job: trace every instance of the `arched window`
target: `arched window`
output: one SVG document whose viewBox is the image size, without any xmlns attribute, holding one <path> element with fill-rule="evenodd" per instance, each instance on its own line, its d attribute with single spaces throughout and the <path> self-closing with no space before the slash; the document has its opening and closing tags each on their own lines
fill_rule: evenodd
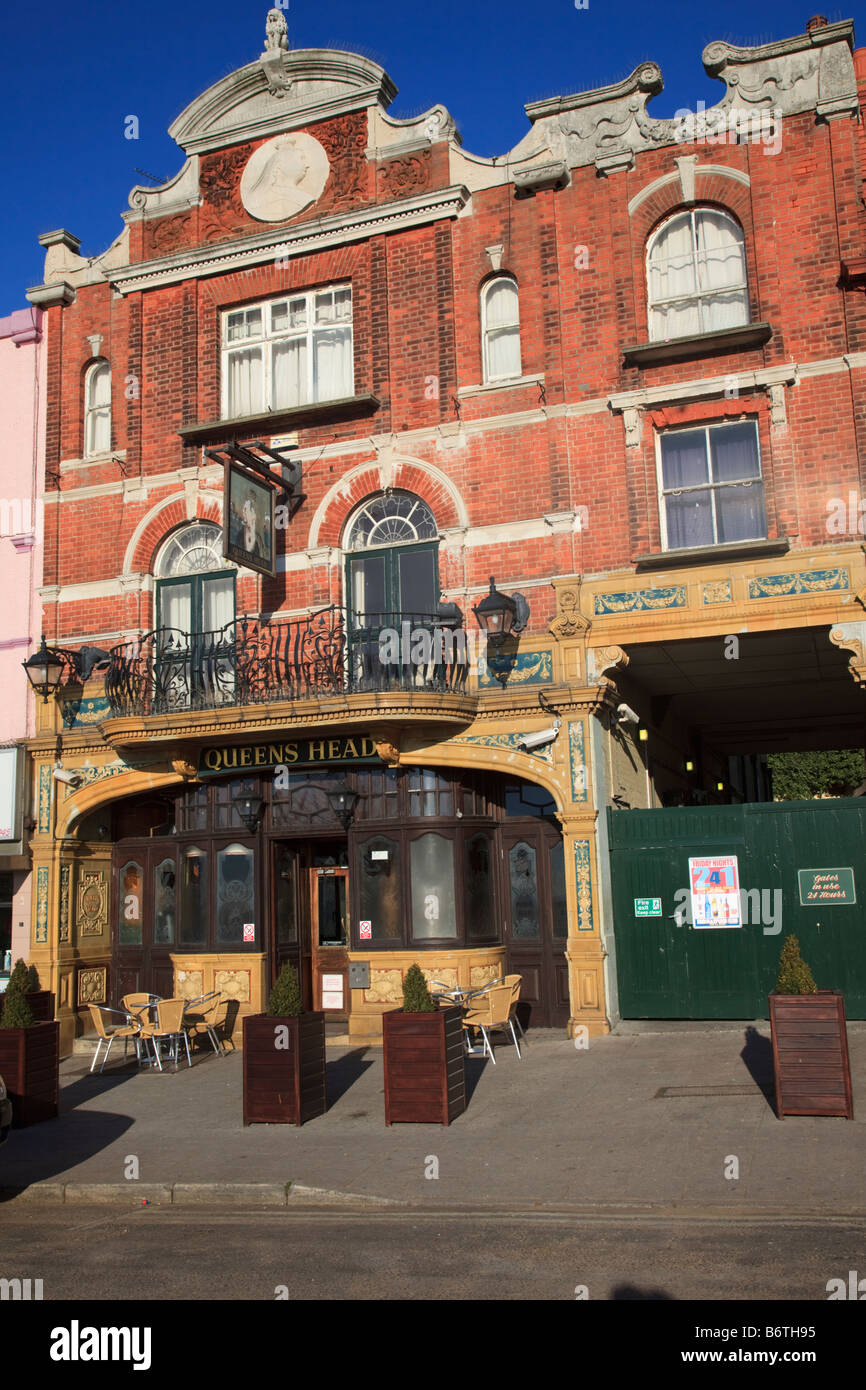
<svg viewBox="0 0 866 1390">
<path fill-rule="evenodd" d="M 521 376 L 521 361 L 518 288 L 512 277 L 503 275 L 488 281 L 483 287 L 481 297 L 481 310 L 484 378 L 485 382 Z"/>
<path fill-rule="evenodd" d="M 354 615 L 353 622 L 367 626 L 381 622 L 387 625 L 395 615 L 427 617 L 436 614 L 439 596 L 437 555 L 438 549 L 438 529 L 428 505 L 416 495 L 394 490 L 376 497 L 364 504 L 351 520 L 346 533 L 348 606 Z"/>
<path fill-rule="evenodd" d="M 713 208 L 697 208 L 671 216 L 651 237 L 647 249 L 647 269 L 649 338 L 654 341 L 708 333 L 745 324 L 750 320 L 743 231 L 729 214 Z"/>
<path fill-rule="evenodd" d="M 157 581 L 157 627 L 178 629 L 184 632 L 216 633 L 233 621 L 235 614 L 235 566 L 222 555 L 222 533 L 220 527 L 210 522 L 194 522 L 173 533 L 163 545 L 157 557 L 154 570 Z"/>
<path fill-rule="evenodd" d="M 111 445 L 111 374 L 108 362 L 101 358 L 89 368 L 85 377 L 84 398 L 84 451 L 86 457 L 109 452 Z"/>
<path fill-rule="evenodd" d="M 233 703 L 235 692 L 235 566 L 222 556 L 222 531 L 212 522 L 195 522 L 173 533 L 164 544 L 154 566 L 156 581 L 155 626 L 158 631 L 156 642 L 156 702 L 164 709 L 184 709 Z"/>
</svg>

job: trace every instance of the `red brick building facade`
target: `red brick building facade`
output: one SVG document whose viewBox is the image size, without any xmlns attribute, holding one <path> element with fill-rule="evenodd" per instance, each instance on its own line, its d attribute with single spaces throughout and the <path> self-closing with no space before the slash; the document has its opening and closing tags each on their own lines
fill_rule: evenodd
<svg viewBox="0 0 866 1390">
<path fill-rule="evenodd" d="M 44 603 L 49 644 L 112 654 L 86 684 L 72 672 L 31 747 L 38 807 L 33 849 L 44 899 L 34 907 L 33 955 L 52 971 L 67 1038 L 89 1001 L 115 1000 L 132 987 L 195 993 L 215 985 L 244 1012 L 256 1008 L 283 958 L 299 964 L 309 999 L 361 1037 L 375 1032 L 413 958 L 435 978 L 468 986 L 517 970 L 539 1024 L 605 1030 L 616 1010 L 601 818 L 608 804 L 657 805 L 691 786 L 684 760 L 700 758 L 699 791 L 714 801 L 745 793 L 749 755 L 776 748 L 862 735 L 866 585 L 862 517 L 866 323 L 860 60 L 850 23 L 812 23 L 807 34 L 752 50 L 710 44 L 703 62 L 726 86 L 720 105 L 696 116 L 654 121 L 645 108 L 662 83 L 654 63 L 614 87 L 531 104 L 526 139 L 495 161 L 467 154 L 444 107 L 402 122 L 386 115 L 396 89 L 379 66 L 354 54 L 284 48 L 272 21 L 266 53 L 204 92 L 170 127 L 188 159 L 168 185 L 132 190 L 123 233 L 103 255 L 87 261 L 68 232 L 46 234 L 46 281 L 28 296 L 46 310 L 49 350 Z M 301 465 L 303 503 L 288 525 L 259 539 L 276 551 L 273 576 L 222 560 L 223 468 L 206 450 L 261 440 Z M 383 615 L 435 618 L 453 604 L 470 632 L 492 575 L 498 592 L 525 596 L 526 624 L 468 672 L 373 668 Z M 709 695 L 694 674 L 709 663 L 728 676 L 723 644 L 734 634 L 762 645 L 749 679 Z M 791 680 L 788 711 L 773 704 L 794 660 L 784 635 L 810 632 L 823 650 Z M 342 674 L 312 674 L 310 614 L 321 613 Z M 359 799 L 348 831 L 323 794 L 345 776 Z M 273 773 L 290 741 L 298 763 L 277 815 Z M 258 824 L 231 807 L 240 790 L 264 799 Z M 181 655 L 158 699 L 168 628 Z M 52 780 L 58 738 L 78 786 Z M 256 679 L 242 700 L 241 663 Z"/>
</svg>

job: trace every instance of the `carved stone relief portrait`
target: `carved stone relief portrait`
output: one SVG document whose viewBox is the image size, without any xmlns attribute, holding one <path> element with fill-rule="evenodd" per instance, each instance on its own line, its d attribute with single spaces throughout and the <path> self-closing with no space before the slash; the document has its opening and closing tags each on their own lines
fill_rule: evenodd
<svg viewBox="0 0 866 1390">
<path fill-rule="evenodd" d="M 321 196 L 330 172 L 328 157 L 320 143 L 305 133 L 280 135 L 262 145 L 249 159 L 241 179 L 240 189 L 241 199 L 247 212 L 256 219 L 269 222 L 287 220 L 304 210 Z"/>
</svg>

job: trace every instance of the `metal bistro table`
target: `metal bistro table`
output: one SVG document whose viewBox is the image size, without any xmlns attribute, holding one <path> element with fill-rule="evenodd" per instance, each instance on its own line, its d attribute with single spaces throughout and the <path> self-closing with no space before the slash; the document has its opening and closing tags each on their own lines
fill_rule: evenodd
<svg viewBox="0 0 866 1390">
<path fill-rule="evenodd" d="M 481 987 L 475 988 L 471 987 L 465 988 L 457 986 L 450 988 L 443 982 L 435 980 L 430 981 L 431 985 L 440 987 L 439 992 L 431 995 L 437 1002 L 442 1001 L 466 1010 L 471 1000 L 486 994 L 494 986 L 502 983 L 502 979 L 496 979 Z M 464 1028 L 464 1050 L 466 1056 L 485 1056 L 484 1047 L 480 1048 L 471 1045 L 468 1031 Z"/>
</svg>

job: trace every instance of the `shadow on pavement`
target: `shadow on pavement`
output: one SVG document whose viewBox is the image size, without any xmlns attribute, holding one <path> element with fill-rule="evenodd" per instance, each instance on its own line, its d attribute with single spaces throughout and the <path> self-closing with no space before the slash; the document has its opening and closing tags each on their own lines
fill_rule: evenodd
<svg viewBox="0 0 866 1390">
<path fill-rule="evenodd" d="M 329 1110 L 343 1097 L 374 1064 L 372 1059 L 365 1060 L 369 1048 L 361 1047 L 352 1050 L 339 1058 L 326 1061 L 326 1091 Z"/>
<path fill-rule="evenodd" d="M 69 1170 L 86 1161 L 119 1139 L 135 1123 L 131 1116 L 95 1111 L 72 1110 L 54 1119 L 11 1132 L 7 1142 L 0 1151 L 0 1203 L 13 1199 L 16 1194 L 4 1189 L 13 1188 L 19 1190 L 37 1182 L 49 1181 L 61 1174 L 69 1176 Z"/>
<path fill-rule="evenodd" d="M 770 1039 L 763 1036 L 753 1025 L 745 1029 L 745 1042 L 741 1053 L 741 1057 L 753 1079 L 762 1092 L 770 1108 L 776 1113 L 775 1100 L 775 1087 L 772 1045 Z"/>
</svg>

